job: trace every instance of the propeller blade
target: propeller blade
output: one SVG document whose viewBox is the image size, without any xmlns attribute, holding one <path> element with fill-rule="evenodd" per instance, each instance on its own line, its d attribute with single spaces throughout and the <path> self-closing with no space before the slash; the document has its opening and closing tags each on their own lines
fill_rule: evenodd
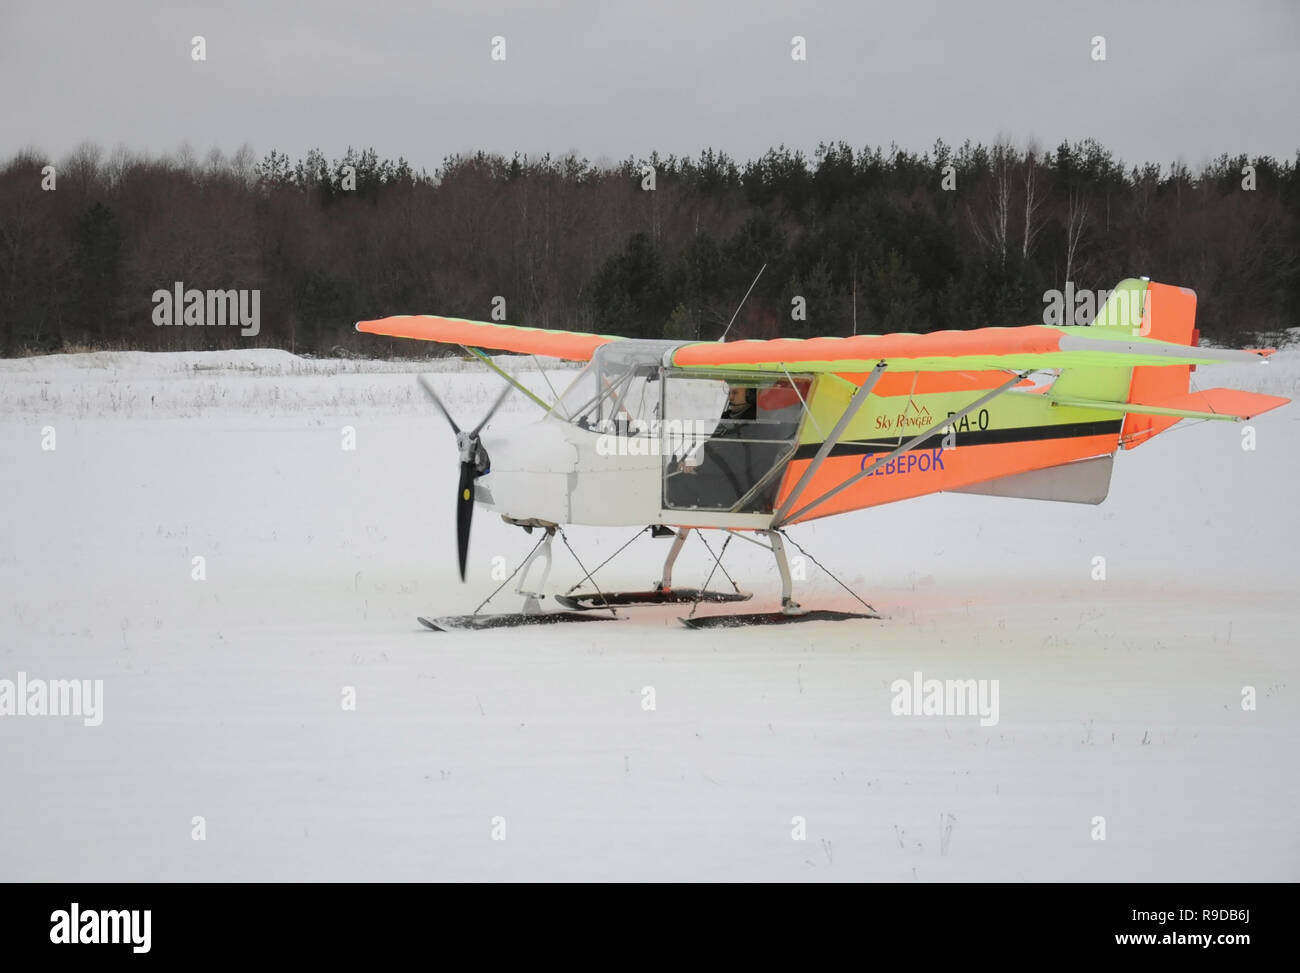
<svg viewBox="0 0 1300 973">
<path fill-rule="evenodd" d="M 432 385 L 424 375 L 419 375 L 419 381 L 422 386 L 449 423 L 454 433 L 458 434 L 461 432 L 460 428 L 451 416 L 434 389 Z"/>
<path fill-rule="evenodd" d="M 472 437 L 476 437 L 481 430 L 490 420 L 512 390 L 514 386 L 507 384 L 479 424 L 474 428 L 470 434 Z"/>
<path fill-rule="evenodd" d="M 473 483 L 475 476 L 474 462 L 463 462 L 461 466 L 457 502 L 457 535 L 459 566 L 461 581 L 465 580 L 470 530 L 474 507 L 473 492 Z"/>
<path fill-rule="evenodd" d="M 458 562 L 461 580 L 465 581 L 470 531 L 474 507 L 473 484 L 478 474 L 477 462 L 481 454 L 478 434 L 494 415 L 512 389 L 509 384 L 504 388 L 483 418 L 473 430 L 467 433 L 463 432 L 451 416 L 433 386 L 424 375 L 419 375 L 420 383 L 449 424 L 456 435 L 461 458 L 457 498 L 457 536 Z"/>
</svg>

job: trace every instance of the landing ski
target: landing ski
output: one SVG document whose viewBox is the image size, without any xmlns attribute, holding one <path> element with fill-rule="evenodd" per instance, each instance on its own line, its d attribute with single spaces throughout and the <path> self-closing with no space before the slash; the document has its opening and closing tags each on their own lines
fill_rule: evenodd
<svg viewBox="0 0 1300 973">
<path fill-rule="evenodd" d="M 586 611 L 611 607 L 627 607 L 704 602 L 718 603 L 746 601 L 753 597 L 751 592 L 702 591 L 691 588 L 677 588 L 665 591 L 660 589 L 645 591 L 590 593 L 574 595 L 556 595 L 555 600 L 561 605 L 574 611 Z"/>
<path fill-rule="evenodd" d="M 679 619 L 686 627 L 694 629 L 732 628 L 763 625 L 778 625 L 803 622 L 820 621 L 842 621 L 856 619 L 880 619 L 880 615 L 826 610 L 811 610 L 801 614 L 788 614 L 778 611 L 773 612 L 726 615 L 699 616 Z"/>
<path fill-rule="evenodd" d="M 429 618 L 418 617 L 418 623 L 433 631 L 470 631 L 575 622 L 591 622 L 615 620 L 609 615 L 595 615 L 582 612 L 569 612 L 519 613 L 449 616 Z"/>
</svg>

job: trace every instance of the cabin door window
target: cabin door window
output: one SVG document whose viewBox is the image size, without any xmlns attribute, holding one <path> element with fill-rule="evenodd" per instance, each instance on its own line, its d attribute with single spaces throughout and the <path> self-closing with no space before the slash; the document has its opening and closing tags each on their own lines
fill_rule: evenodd
<svg viewBox="0 0 1300 973">
<path fill-rule="evenodd" d="M 687 376 L 672 374 L 664 380 L 661 437 L 664 508 L 693 509 L 739 513 L 772 513 L 784 470 L 794 453 L 804 412 L 800 399 L 806 401 L 811 382 L 808 378 L 774 379 L 752 376 Z"/>
</svg>

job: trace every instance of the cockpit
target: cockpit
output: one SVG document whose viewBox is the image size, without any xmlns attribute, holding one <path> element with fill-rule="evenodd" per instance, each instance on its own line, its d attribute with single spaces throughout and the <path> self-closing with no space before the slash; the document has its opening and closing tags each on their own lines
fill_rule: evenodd
<svg viewBox="0 0 1300 973">
<path fill-rule="evenodd" d="M 644 340 L 622 340 L 608 343 L 596 349 L 591 360 L 560 397 L 552 409 L 552 415 L 594 432 L 627 435 L 649 435 L 659 417 L 661 373 L 666 359 L 681 342 Z"/>
<path fill-rule="evenodd" d="M 671 363 L 672 353 L 682 342 L 626 339 L 601 346 L 552 408 L 552 416 L 599 436 L 598 451 L 603 455 L 658 457 L 661 465 L 664 509 L 727 511 L 738 513 L 771 513 L 786 466 L 796 451 L 813 376 L 675 368 Z"/>
</svg>

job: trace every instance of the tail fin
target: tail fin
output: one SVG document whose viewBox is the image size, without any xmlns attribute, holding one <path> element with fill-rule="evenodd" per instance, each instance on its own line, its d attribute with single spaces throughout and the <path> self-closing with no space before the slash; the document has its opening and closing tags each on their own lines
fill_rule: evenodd
<svg viewBox="0 0 1300 973">
<path fill-rule="evenodd" d="M 1108 401 L 1128 401 L 1135 368 L 1081 367 L 1062 370 L 1052 388 L 1053 394 L 1064 397 L 1094 399 Z M 1091 326 L 1134 335 L 1142 335 L 1148 281 L 1131 278 L 1122 281 L 1112 290 L 1097 313 Z"/>
<path fill-rule="evenodd" d="M 1139 335 L 1173 343 L 1192 346 L 1199 344 L 1199 332 L 1195 329 L 1196 294 L 1191 289 L 1147 281 L 1140 316 Z M 1127 401 L 1143 403 L 1158 403 L 1177 399 L 1189 393 L 1192 366 L 1174 366 L 1156 367 L 1146 366 L 1133 368 Z M 1179 417 L 1134 414 L 1126 414 L 1121 436 L 1124 449 L 1132 449 L 1178 422 Z"/>
<path fill-rule="evenodd" d="M 1190 392 L 1190 376 L 1197 366 L 1137 367 L 1133 369 L 1127 401 L 1131 407 L 1126 413 L 1120 441 L 1125 449 L 1132 449 L 1185 418 L 1244 420 L 1289 403 L 1290 399 L 1253 392 L 1224 388 L 1214 388 L 1196 392 Z M 1195 326 L 1196 294 L 1192 289 L 1148 281 L 1142 306 L 1138 335 L 1181 345 L 1198 346 L 1200 335 Z M 1257 350 L 1264 357 L 1272 350 Z"/>
<path fill-rule="evenodd" d="M 1098 312 L 1092 326 L 1184 345 L 1197 345 L 1199 336 L 1194 327 L 1196 296 L 1190 289 L 1157 283 L 1144 279 L 1128 278 L 1116 285 Z M 1101 368 L 1065 369 L 1051 389 L 1055 397 L 1089 399 L 1116 402 L 1159 402 L 1186 396 L 1190 389 L 1191 366 L 1142 366 L 1129 369 Z M 1144 415 L 1126 412 L 1121 434 L 1123 448 L 1131 449 L 1179 421 L 1177 416 Z"/>
</svg>

